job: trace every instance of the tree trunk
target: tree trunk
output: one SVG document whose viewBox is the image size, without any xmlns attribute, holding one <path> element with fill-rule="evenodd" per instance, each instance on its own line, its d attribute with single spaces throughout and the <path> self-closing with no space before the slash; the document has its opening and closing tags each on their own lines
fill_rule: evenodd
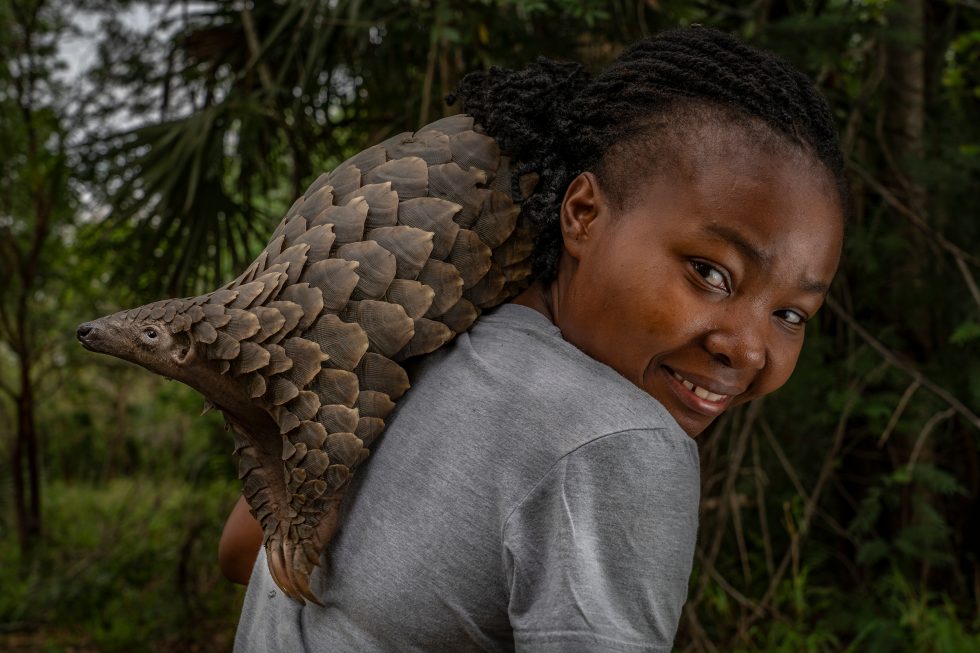
<svg viewBox="0 0 980 653">
<path fill-rule="evenodd" d="M 888 148 L 892 159 L 889 163 L 898 179 L 902 194 L 915 210 L 922 212 L 925 204 L 921 186 L 913 181 L 907 173 L 907 165 L 911 159 L 920 158 L 923 152 L 924 111 L 925 101 L 924 30 L 925 23 L 924 0 L 895 0 L 889 4 L 887 15 L 891 34 L 885 45 L 886 68 L 885 75 L 884 129 Z"/>
<path fill-rule="evenodd" d="M 8 335 L 17 360 L 19 381 L 19 390 L 14 396 L 17 412 L 17 432 L 13 451 L 12 464 L 19 542 L 22 553 L 28 554 L 41 534 L 41 503 L 40 466 L 35 415 L 36 404 L 32 374 L 34 359 L 31 328 L 29 317 L 41 262 L 41 253 L 49 235 L 52 209 L 64 172 L 65 160 L 60 154 L 42 163 L 41 159 L 47 155 L 41 141 L 35 119 L 36 83 L 39 76 L 33 66 L 35 30 L 41 15 L 41 2 L 29 7 L 12 7 L 23 31 L 24 50 L 28 64 L 21 75 L 14 80 L 14 98 L 20 112 L 27 145 L 25 170 L 38 171 L 45 170 L 45 174 L 27 174 L 34 223 L 30 244 L 18 252 L 17 240 L 12 239 L 11 245 L 16 254 L 17 270 L 20 281 L 15 303 L 14 324 Z"/>
<path fill-rule="evenodd" d="M 23 262 L 19 271 L 21 279 L 15 318 L 14 349 L 17 358 L 19 382 L 19 390 L 15 397 L 17 409 L 17 432 L 13 455 L 13 463 L 16 509 L 20 547 L 23 553 L 28 553 L 41 534 L 41 498 L 39 456 L 36 426 L 36 404 L 32 374 L 34 355 L 31 339 L 31 328 L 29 319 L 30 305 L 29 299 L 33 294 L 39 266 L 41 250 L 48 234 L 48 203 L 40 188 L 35 190 L 34 212 L 35 216 L 34 232 L 30 250 L 19 257 Z"/>
<path fill-rule="evenodd" d="M 888 26 L 882 36 L 885 69 L 883 102 L 879 122 L 879 136 L 887 166 L 884 180 L 895 196 L 923 218 L 927 218 L 927 200 L 924 188 L 918 180 L 914 165 L 922 160 L 924 152 L 925 92 L 925 13 L 924 0 L 892 0 L 887 9 Z M 913 302 L 914 308 L 908 309 L 908 297 L 904 292 L 892 300 L 897 302 L 896 319 L 921 356 L 924 343 L 930 342 L 931 320 L 928 304 Z M 909 253 L 896 276 L 916 297 L 924 291 L 924 273 L 929 267 L 929 249 L 910 245 Z M 908 243 L 918 243 L 921 236 L 914 226 L 902 217 L 894 215 L 894 220 Z"/>
<path fill-rule="evenodd" d="M 28 359 L 21 357 L 21 391 L 17 398 L 17 434 L 13 457 L 16 510 L 18 518 L 18 531 L 20 548 L 23 553 L 28 553 L 41 534 L 41 522 L 39 465 L 33 391 L 29 378 L 30 364 Z"/>
<path fill-rule="evenodd" d="M 886 46 L 885 97 L 883 121 L 885 153 L 890 173 L 888 181 L 894 193 L 924 220 L 929 221 L 929 199 L 915 169 L 925 159 L 924 135 L 926 96 L 926 16 L 924 0 L 895 0 L 888 5 L 887 16 L 891 34 Z M 923 357 L 929 356 L 929 343 L 933 340 L 932 307 L 926 302 L 906 299 L 899 299 L 896 318 L 900 318 L 911 346 Z M 944 420 L 943 413 L 937 413 L 927 421 L 922 432 L 893 440 L 898 460 L 911 471 L 915 464 L 929 464 L 935 459 L 934 438 L 926 438 L 927 432 Z M 936 506 L 938 499 L 933 489 L 922 483 L 911 483 L 903 487 L 900 528 L 912 528 L 930 523 L 927 511 Z M 904 266 L 897 277 L 906 288 L 912 288 L 914 298 L 925 295 L 931 254 L 930 250 L 912 245 Z M 922 235 L 907 221 L 897 217 L 909 243 L 917 243 Z M 920 560 L 920 583 L 925 587 L 930 570 L 929 559 Z"/>
<path fill-rule="evenodd" d="M 37 442 L 34 388 L 32 382 L 32 359 L 27 320 L 27 298 L 31 291 L 31 285 L 22 276 L 15 320 L 14 347 L 18 367 L 19 389 L 13 396 L 16 405 L 17 429 L 11 459 L 12 473 L 19 545 L 22 553 L 28 554 L 41 535 L 41 500 L 39 460 Z M 28 265 L 28 270 L 21 269 L 22 275 L 33 267 Z"/>
</svg>

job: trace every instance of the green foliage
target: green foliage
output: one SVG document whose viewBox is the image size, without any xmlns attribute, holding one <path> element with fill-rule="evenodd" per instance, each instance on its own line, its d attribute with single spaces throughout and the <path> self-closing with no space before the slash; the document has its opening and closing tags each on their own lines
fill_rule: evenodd
<svg viewBox="0 0 980 653">
<path fill-rule="evenodd" d="M 231 476 L 197 486 L 177 480 L 131 476 L 99 485 L 57 481 L 47 484 L 46 525 L 49 539 L 27 557 L 19 555 L 10 531 L 0 531 L 0 624 L 37 631 L 36 646 L 51 650 L 69 650 L 80 645 L 103 651 L 171 650 L 227 648 L 244 592 L 220 576 L 214 558 L 222 522 L 239 491 Z"/>
<path fill-rule="evenodd" d="M 893 569 L 874 584 L 870 595 L 846 602 L 850 615 L 841 614 L 840 619 L 850 621 L 850 626 L 856 628 L 857 634 L 845 650 L 849 653 L 865 652 L 886 653 L 913 651 L 917 653 L 967 653 L 980 647 L 980 637 L 973 628 L 965 625 L 948 599 L 935 594 L 917 592 L 907 578 Z"/>
<path fill-rule="evenodd" d="M 85 153 L 86 175 L 101 199 L 112 207 L 110 223 L 122 228 L 92 232 L 92 246 L 118 248 L 114 272 L 143 291 L 181 293 L 211 285 L 243 266 L 278 217 L 318 171 L 385 136 L 444 114 L 443 99 L 464 71 L 508 58 L 525 61 L 541 51 L 572 57 L 578 31 L 595 28 L 611 16 L 600 2 L 451 1 L 362 3 L 358 1 L 258 3 L 243 12 L 240 3 L 222 0 L 175 13 L 164 12 L 151 30 L 133 31 L 115 18 L 108 18 L 97 79 L 127 92 L 130 99 L 121 105 L 115 99 L 95 97 L 92 112 L 101 119 L 91 127 Z M 141 117 L 130 130 L 105 129 L 105 125 L 127 113 Z M 159 112 L 146 104 L 146 97 L 161 97 Z M 155 273 L 132 275 L 151 260 Z M 391 93 L 393 84 L 412 93 Z"/>
<path fill-rule="evenodd" d="M 963 345 L 971 342 L 980 339 L 980 323 L 972 322 L 969 321 L 959 325 L 950 337 L 950 342 L 959 345 Z"/>
</svg>

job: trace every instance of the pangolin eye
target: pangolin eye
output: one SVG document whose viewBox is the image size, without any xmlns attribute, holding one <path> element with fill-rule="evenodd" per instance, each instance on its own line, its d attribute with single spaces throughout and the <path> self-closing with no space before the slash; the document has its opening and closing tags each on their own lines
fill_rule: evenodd
<svg viewBox="0 0 980 653">
<path fill-rule="evenodd" d="M 151 339 L 156 339 L 157 337 L 157 332 L 154 328 L 150 327 L 144 329 L 144 332 L 147 337 Z"/>
</svg>

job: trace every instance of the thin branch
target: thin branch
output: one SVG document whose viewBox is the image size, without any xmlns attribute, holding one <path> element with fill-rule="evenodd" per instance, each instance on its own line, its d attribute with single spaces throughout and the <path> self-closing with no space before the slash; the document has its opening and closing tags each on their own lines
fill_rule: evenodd
<svg viewBox="0 0 980 653">
<path fill-rule="evenodd" d="M 19 247 L 17 245 L 17 241 L 12 229 L 8 226 L 4 226 L 0 228 L 0 245 L 4 246 L 4 249 L 9 249 L 10 255 L 12 259 L 11 269 L 21 269 L 23 257 Z"/>
<path fill-rule="evenodd" d="M 841 150 L 849 157 L 852 151 L 857 134 L 859 123 L 864 111 L 880 85 L 885 75 L 886 61 L 885 57 L 873 57 L 875 65 L 871 73 L 866 79 L 855 100 L 851 103 L 852 109 L 842 134 L 841 143 Z M 868 39 L 863 45 L 850 55 L 853 58 L 864 57 L 870 54 L 872 50 L 877 48 L 877 39 Z"/>
<path fill-rule="evenodd" d="M 980 257 L 970 254 L 951 242 L 942 234 L 930 227 L 926 220 L 912 209 L 904 204 L 873 177 L 851 160 L 847 166 L 861 177 L 873 190 L 881 196 L 884 201 L 909 220 L 915 226 L 924 232 L 941 247 L 958 258 L 980 267 Z"/>
<path fill-rule="evenodd" d="M 693 601 L 688 601 L 684 607 L 684 614 L 687 619 L 687 623 L 691 630 L 692 637 L 694 638 L 695 644 L 699 646 L 701 650 L 705 650 L 711 653 L 718 653 L 718 648 L 711 642 L 699 620 L 697 614 Z"/>
<path fill-rule="evenodd" d="M 903 169 L 896 159 L 892 151 L 889 140 L 886 136 L 885 131 L 885 124 L 886 110 L 880 107 L 875 120 L 875 133 L 880 152 L 883 157 L 888 168 L 898 183 L 907 190 L 913 188 L 913 184 L 910 182 Z M 879 55 L 880 59 L 887 59 L 887 49 L 884 44 L 880 44 Z"/>
<path fill-rule="evenodd" d="M 787 456 L 775 437 L 767 420 L 763 419 L 761 423 L 761 429 L 768 443 L 773 450 L 783 469 L 787 476 L 790 480 L 797 492 L 804 501 L 808 501 L 809 496 L 803 486 L 795 469 L 789 461 Z"/>
<path fill-rule="evenodd" d="M 716 581 L 721 588 L 738 603 L 744 607 L 755 610 L 758 606 L 753 601 L 742 594 L 734 587 L 713 567 L 710 572 L 712 579 Z M 773 609 L 767 606 L 767 609 Z"/>
<path fill-rule="evenodd" d="M 833 531 L 842 538 L 847 540 L 857 546 L 857 539 L 833 517 L 825 511 L 817 507 L 816 513 L 830 528 Z"/>
<path fill-rule="evenodd" d="M 795 469 L 790 462 L 783 449 L 779 444 L 773 433 L 772 429 L 767 420 L 763 418 L 760 422 L 761 429 L 763 433 L 788 477 L 799 495 L 805 502 L 809 502 L 809 495 L 803 486 Z M 817 509 L 817 514 L 839 535 L 853 541 L 853 537 L 832 517 L 823 511 Z"/>
<path fill-rule="evenodd" d="M 748 584 L 751 580 L 751 570 L 748 553 L 741 520 L 741 508 L 738 504 L 738 495 L 733 492 L 730 496 L 731 511 L 733 526 L 735 533 L 744 581 Z M 716 568 L 712 566 L 712 572 Z"/>
<path fill-rule="evenodd" d="M 710 569 L 714 564 L 720 550 L 728 519 L 728 513 L 731 503 L 726 499 L 732 494 L 747 447 L 748 440 L 762 404 L 761 399 L 750 403 L 740 431 L 737 437 L 729 459 L 727 472 L 720 496 L 719 507 L 713 539 L 702 564 L 705 569 Z M 695 602 L 701 597 L 706 587 L 711 574 L 703 574 L 693 600 Z"/>
<path fill-rule="evenodd" d="M 842 445 L 846 430 L 846 425 L 852 411 L 869 379 L 874 378 L 883 367 L 879 366 L 860 381 L 851 384 L 851 391 L 837 424 L 833 443 L 821 469 L 813 489 L 804 505 L 803 525 L 800 532 L 806 535 L 814 513 L 817 508 L 817 503 L 830 476 L 837 464 L 836 456 Z"/>
<path fill-rule="evenodd" d="M 882 448 L 887 441 L 899 421 L 912 397 L 921 385 L 920 380 L 914 380 L 906 389 L 899 401 L 877 443 L 878 449 Z"/>
<path fill-rule="evenodd" d="M 900 369 L 927 389 L 942 399 L 964 417 L 977 428 L 980 429 L 980 418 L 953 395 L 926 377 L 911 365 L 903 361 L 859 324 L 856 319 L 844 310 L 832 297 L 828 296 L 826 300 L 827 307 L 848 324 L 848 326 L 889 362 Z"/>
<path fill-rule="evenodd" d="M 701 493 L 704 498 L 711 495 L 718 479 L 724 475 L 720 472 L 712 472 L 716 467 L 716 460 L 719 456 L 718 452 L 720 448 L 719 443 L 728 439 L 725 435 L 736 412 L 726 411 L 712 426 L 710 432 L 705 436 L 699 437 L 699 443 L 701 470 Z"/>
<path fill-rule="evenodd" d="M 915 442 L 907 465 L 907 469 L 911 470 L 914 466 L 930 433 L 940 422 L 953 416 L 955 412 L 955 408 L 948 408 L 947 410 L 938 412 L 931 417 L 927 422 L 920 433 Z"/>
<path fill-rule="evenodd" d="M 271 96 L 275 96 L 275 85 L 272 79 L 271 74 L 266 63 L 260 60 L 262 54 L 260 44 L 251 12 L 247 7 L 247 3 L 241 12 L 242 24 L 250 57 L 246 65 L 246 70 L 257 64 L 259 77 L 263 87 Z"/>
<path fill-rule="evenodd" d="M 970 292 L 979 307 L 980 305 L 980 291 L 974 278 L 963 258 L 956 256 L 955 258 L 957 266 L 959 269 Z"/>
<path fill-rule="evenodd" d="M 769 586 L 745 626 L 746 627 L 761 616 L 767 608 L 791 562 L 795 562 L 795 558 L 799 545 L 798 538 L 805 537 L 809 530 L 809 525 L 815 513 L 817 503 L 825 485 L 837 463 L 837 455 L 842 445 L 848 420 L 859 395 L 867 381 L 852 381 L 847 401 L 839 418 L 833 441 L 824 460 L 817 482 L 805 503 L 802 524 L 793 536 L 790 547 L 784 555 L 776 572 L 770 579 Z"/>
<path fill-rule="evenodd" d="M 765 492 L 763 486 L 763 472 L 761 468 L 758 439 L 757 435 L 753 434 L 751 443 L 752 447 L 752 458 L 754 469 L 754 479 L 761 535 L 767 571 L 770 577 L 774 570 L 773 553 L 766 511 Z"/>
</svg>

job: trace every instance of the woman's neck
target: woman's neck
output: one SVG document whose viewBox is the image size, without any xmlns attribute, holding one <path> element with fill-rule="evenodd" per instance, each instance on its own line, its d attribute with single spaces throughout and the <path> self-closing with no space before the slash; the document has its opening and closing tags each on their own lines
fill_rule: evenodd
<svg viewBox="0 0 980 653">
<path fill-rule="evenodd" d="M 512 303 L 528 307 L 540 313 L 553 323 L 555 323 L 553 308 L 553 300 L 551 293 L 554 288 L 554 284 L 550 284 L 547 288 L 541 281 L 536 281 L 519 295 L 512 300 Z"/>
</svg>

